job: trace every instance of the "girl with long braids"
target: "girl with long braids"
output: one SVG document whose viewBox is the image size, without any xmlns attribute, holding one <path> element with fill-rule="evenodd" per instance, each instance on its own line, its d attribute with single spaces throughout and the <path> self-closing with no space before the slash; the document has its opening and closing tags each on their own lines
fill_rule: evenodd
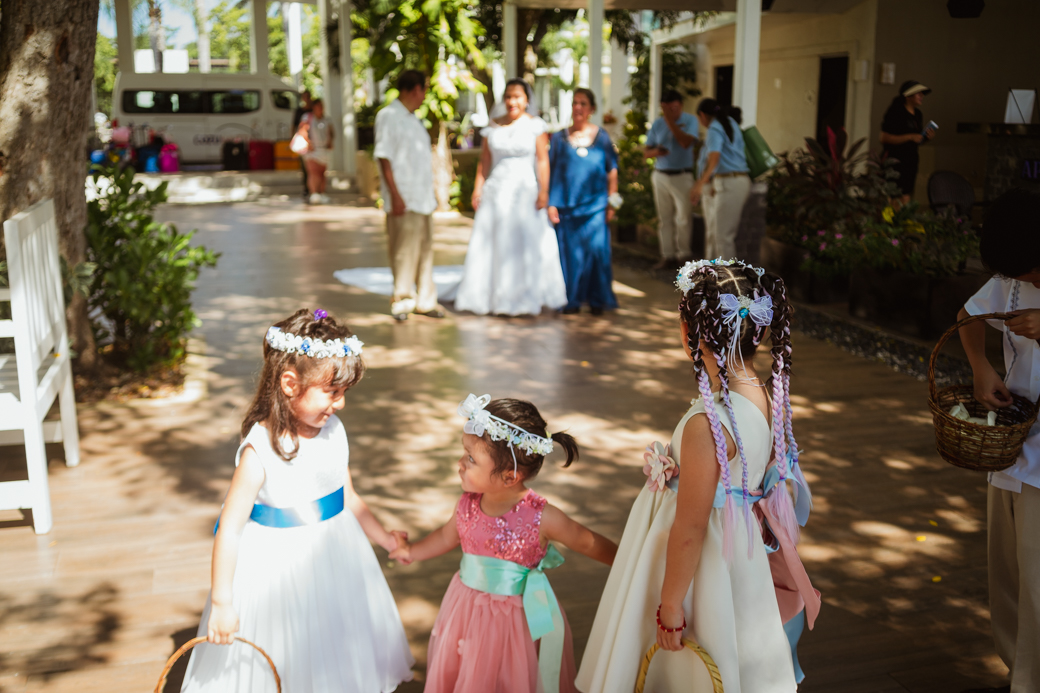
<svg viewBox="0 0 1040 693">
<path fill-rule="evenodd" d="M 736 260 L 686 263 L 675 282 L 683 294 L 679 305 L 681 342 L 692 363 L 698 392 L 667 446 L 654 442 L 645 453 L 647 482 L 634 504 L 595 619 L 576 684 L 585 693 L 632 691 L 645 653 L 655 643 L 666 651 L 652 660 L 657 676 L 676 683 L 668 690 L 690 690 L 691 651 L 684 648 L 684 639 L 698 643 L 716 663 L 726 693 L 792 693 L 801 679 L 793 647 L 802 622 L 794 617 L 804 610 L 811 626 L 819 607 L 819 594 L 812 589 L 794 550 L 799 526 L 806 521 L 811 497 L 798 465 L 789 394 L 791 357 L 790 310 L 782 279 Z M 761 379 L 754 364 L 754 354 L 768 334 L 772 364 L 768 380 Z"/>
</svg>

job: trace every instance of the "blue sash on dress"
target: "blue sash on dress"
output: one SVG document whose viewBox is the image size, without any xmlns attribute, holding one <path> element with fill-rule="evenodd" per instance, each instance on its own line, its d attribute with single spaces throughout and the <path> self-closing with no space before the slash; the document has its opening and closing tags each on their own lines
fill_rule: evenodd
<svg viewBox="0 0 1040 693">
<path fill-rule="evenodd" d="M 317 524 L 336 516 L 344 510 L 344 488 L 341 487 L 335 491 L 317 500 L 291 507 L 278 508 L 259 503 L 254 504 L 249 520 L 265 526 L 279 528 L 289 528 Z M 219 525 L 219 517 L 213 531 L 215 535 Z"/>
</svg>

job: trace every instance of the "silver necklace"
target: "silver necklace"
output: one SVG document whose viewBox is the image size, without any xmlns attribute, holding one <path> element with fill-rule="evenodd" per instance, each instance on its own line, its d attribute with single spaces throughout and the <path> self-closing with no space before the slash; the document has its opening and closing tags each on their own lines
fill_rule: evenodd
<svg viewBox="0 0 1040 693">
<path fill-rule="evenodd" d="M 570 142 L 575 149 L 578 156 L 583 158 L 588 156 L 588 146 L 592 144 L 594 136 L 586 134 L 583 132 L 576 133 L 569 133 L 568 138 Z"/>
</svg>

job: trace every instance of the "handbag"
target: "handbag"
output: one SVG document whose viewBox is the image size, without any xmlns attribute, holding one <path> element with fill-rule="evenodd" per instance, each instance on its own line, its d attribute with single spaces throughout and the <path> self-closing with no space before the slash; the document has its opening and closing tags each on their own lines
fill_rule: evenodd
<svg viewBox="0 0 1040 693">
<path fill-rule="evenodd" d="M 302 136 L 298 131 L 291 140 L 289 146 L 292 152 L 300 156 L 302 156 L 307 153 L 310 147 L 309 143 L 306 138 Z"/>
</svg>

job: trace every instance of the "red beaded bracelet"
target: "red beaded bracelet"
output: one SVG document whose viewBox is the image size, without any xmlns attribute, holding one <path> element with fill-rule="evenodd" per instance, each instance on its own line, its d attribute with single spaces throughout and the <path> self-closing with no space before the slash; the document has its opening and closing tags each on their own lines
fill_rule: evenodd
<svg viewBox="0 0 1040 693">
<path fill-rule="evenodd" d="M 687 623 L 684 615 L 683 619 L 683 623 L 681 627 L 671 628 L 666 627 L 662 624 L 660 616 L 661 605 L 658 606 L 657 613 L 657 625 L 659 629 L 667 633 L 683 632 L 687 627 Z"/>
</svg>

